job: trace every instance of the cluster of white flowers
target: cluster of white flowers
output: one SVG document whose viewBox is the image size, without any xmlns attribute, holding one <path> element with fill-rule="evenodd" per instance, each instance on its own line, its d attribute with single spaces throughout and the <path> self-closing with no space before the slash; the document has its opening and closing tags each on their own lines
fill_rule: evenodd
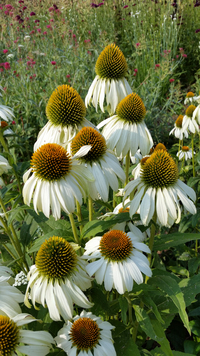
<svg viewBox="0 0 200 356">
<path fill-rule="evenodd" d="M 18 273 L 15 277 L 15 281 L 13 285 L 13 286 L 17 286 L 26 285 L 28 282 L 26 274 L 22 271 Z"/>
</svg>

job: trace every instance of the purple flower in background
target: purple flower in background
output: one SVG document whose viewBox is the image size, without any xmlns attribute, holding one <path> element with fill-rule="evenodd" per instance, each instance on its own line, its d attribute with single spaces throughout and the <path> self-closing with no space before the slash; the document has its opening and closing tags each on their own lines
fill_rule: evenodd
<svg viewBox="0 0 200 356">
<path fill-rule="evenodd" d="M 36 15 L 35 12 L 31 12 L 30 15 L 31 16 L 35 16 Z"/>
<path fill-rule="evenodd" d="M 200 32 L 200 29 L 196 29 L 198 30 L 195 30 L 195 34 L 196 33 Z"/>
<path fill-rule="evenodd" d="M 91 3 L 91 7 L 96 8 L 98 7 L 98 5 L 94 3 Z"/>
</svg>

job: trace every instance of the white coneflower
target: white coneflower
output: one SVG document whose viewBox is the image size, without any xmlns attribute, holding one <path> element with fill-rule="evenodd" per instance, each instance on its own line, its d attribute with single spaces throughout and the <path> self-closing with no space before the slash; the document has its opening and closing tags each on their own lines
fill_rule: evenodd
<svg viewBox="0 0 200 356">
<path fill-rule="evenodd" d="M 21 312 L 21 307 L 20 309 L 19 303 L 22 303 L 24 298 L 23 294 L 15 287 L 10 285 L 7 281 L 9 279 L 5 275 L 0 277 L 0 314 L 5 315 L 3 314 L 7 314 L 12 317 L 16 315 Z"/>
<path fill-rule="evenodd" d="M 188 92 L 186 95 L 186 97 L 184 101 L 185 106 L 186 105 L 192 103 L 196 100 L 196 98 L 193 92 Z"/>
<path fill-rule="evenodd" d="M 183 118 L 184 116 L 183 115 L 179 115 L 175 122 L 174 127 L 170 132 L 169 135 L 174 134 L 174 136 L 180 140 L 184 140 L 183 139 L 185 135 L 185 138 L 188 138 L 188 132 L 186 128 L 183 132 L 182 121 L 183 123 Z"/>
<path fill-rule="evenodd" d="M 95 275 L 95 278 L 98 284 L 102 284 L 104 281 L 104 286 L 105 290 L 109 291 L 113 288 L 117 290 L 121 295 L 127 291 L 131 291 L 133 287 L 133 280 L 138 284 L 143 283 L 143 278 L 142 273 L 150 277 L 152 275 L 148 260 L 142 252 L 150 253 L 150 249 L 145 244 L 141 242 L 141 237 L 137 234 L 130 232 L 126 233 L 120 230 L 111 230 L 102 236 L 96 236 L 86 243 L 84 257 L 91 261 L 86 268 L 89 275 L 91 276 Z"/>
<path fill-rule="evenodd" d="M 183 157 L 186 161 L 187 160 L 192 158 L 192 150 L 187 146 L 182 146 L 182 149 L 181 150 L 177 152 L 177 156 L 179 159 L 180 161 Z M 195 155 L 195 152 L 194 153 Z"/>
<path fill-rule="evenodd" d="M 81 128 L 86 126 L 90 126 L 94 127 L 94 125 L 85 119 L 86 110 L 85 105 L 82 99 L 75 89 L 68 85 L 59 85 L 52 94 L 47 104 L 46 109 L 46 114 L 49 121 L 47 123 L 42 129 L 39 133 L 36 143 L 34 145 L 34 151 L 38 149 L 42 145 L 48 143 L 56 143 L 62 145 L 66 148 L 72 138 L 78 133 Z"/>
<path fill-rule="evenodd" d="M 75 249 L 78 245 L 68 243 L 64 238 L 52 236 L 42 244 L 36 256 L 36 264 L 31 267 L 27 278 L 29 279 L 24 302 L 27 307 L 31 307 L 28 298 L 29 296 L 34 306 L 37 302 L 48 308 L 50 316 L 52 320 L 60 320 L 61 315 L 65 321 L 71 319 L 73 315 L 73 303 L 83 308 L 90 308 L 92 305 L 82 291 L 88 289 L 91 285 L 91 279 L 86 272 L 86 263 L 83 259 L 77 255 Z"/>
<path fill-rule="evenodd" d="M 136 93 L 132 93 L 127 96 L 118 104 L 115 115 L 101 122 L 97 127 L 100 128 L 104 126 L 102 133 L 106 140 L 109 149 L 116 150 L 117 156 L 125 157 L 129 150 L 131 156 L 134 156 L 139 148 L 143 156 L 144 155 L 148 154 L 150 149 L 153 145 L 153 141 L 150 133 L 144 121 L 144 117 L 146 113 L 146 110 L 142 100 Z"/>
<path fill-rule="evenodd" d="M 76 315 L 71 322 L 70 320 L 58 333 L 58 335 L 55 339 L 58 347 L 64 350 L 68 356 L 73 356 L 116 356 L 116 352 L 113 343 L 111 331 L 114 328 L 109 322 L 101 320 L 101 318 L 94 315 L 90 312 L 86 312 L 83 310 L 80 315 Z"/>
<path fill-rule="evenodd" d="M 196 106 L 192 105 L 190 105 L 186 110 L 184 117 L 183 116 L 182 127 L 182 128 L 184 132 L 187 128 L 191 133 L 195 134 L 193 133 L 197 132 L 198 134 L 199 130 L 199 126 L 196 121 L 195 118 L 196 115 L 194 114 L 195 112 Z"/>
<path fill-rule="evenodd" d="M 130 217 L 140 209 L 140 216 L 144 225 L 148 225 L 154 214 L 156 212 L 158 223 L 162 226 L 170 226 L 175 222 L 179 223 L 181 215 L 181 206 L 178 199 L 180 199 L 186 211 L 188 211 L 192 214 L 196 214 L 196 208 L 193 202 L 197 199 L 194 190 L 178 179 L 178 169 L 176 163 L 166 150 L 157 150 L 149 157 L 145 161 L 141 166 L 141 171 L 136 179 L 128 183 L 124 189 L 125 193 L 124 200 L 131 194 L 135 194 L 130 203 Z"/>
<path fill-rule="evenodd" d="M 27 355 L 28 356 L 43 356 L 47 355 L 52 347 L 52 344 L 55 344 L 54 340 L 50 333 L 46 331 L 41 331 L 23 330 L 23 326 L 27 324 L 36 320 L 35 318 L 28 314 L 23 313 L 19 313 L 18 315 L 11 317 L 7 315 L 0 315 L 0 352 L 1 356 Z"/>
<path fill-rule="evenodd" d="M 97 111 L 98 103 L 104 113 L 104 101 L 106 97 L 107 108 L 110 114 L 114 114 L 116 108 L 119 102 L 125 97 L 132 92 L 132 91 L 125 77 L 128 69 L 125 57 L 119 48 L 119 47 L 114 44 L 112 44 L 105 47 L 105 48 L 101 53 L 97 60 L 95 68 L 96 76 L 93 82 L 90 87 L 87 95 L 85 99 L 86 108 L 91 102 Z"/>
<path fill-rule="evenodd" d="M 75 159 L 81 157 L 87 153 L 91 146 L 82 147 L 72 158 L 65 149 L 65 148 L 57 144 L 50 143 L 41 146 L 34 153 L 31 160 L 31 168 L 25 173 L 23 177 L 25 184 L 23 188 L 23 195 L 25 204 L 30 205 L 33 196 L 33 205 L 36 212 L 41 211 L 48 217 L 50 216 L 50 209 L 56 221 L 61 215 L 61 209 L 69 214 L 75 211 L 75 201 L 78 200 L 79 204 L 82 205 L 82 198 L 86 196 L 87 186 L 87 181 L 93 181 L 94 179 L 85 167 L 79 164 L 79 162 Z"/>
<path fill-rule="evenodd" d="M 71 146 L 72 153 L 74 154 L 81 149 L 82 146 L 89 145 L 92 147 L 87 154 L 80 159 L 87 168 L 90 173 L 95 177 L 95 181 L 89 183 L 89 194 L 92 199 L 98 199 L 98 193 L 104 201 L 108 201 L 109 191 L 110 185 L 113 191 L 117 191 L 119 185 L 118 180 L 118 176 L 123 183 L 125 179 L 125 174 L 123 170 L 120 165 L 118 160 L 113 153 L 108 150 L 105 139 L 98 131 L 94 129 L 89 127 L 84 127 L 80 131 L 72 141 Z"/>
</svg>

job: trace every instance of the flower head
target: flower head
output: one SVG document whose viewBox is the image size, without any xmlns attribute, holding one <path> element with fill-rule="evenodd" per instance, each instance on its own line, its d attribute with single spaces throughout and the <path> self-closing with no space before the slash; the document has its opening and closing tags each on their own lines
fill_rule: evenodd
<svg viewBox="0 0 200 356">
<path fill-rule="evenodd" d="M 12 317 L 20 313 L 21 313 L 21 309 L 18 303 L 22 303 L 24 298 L 23 294 L 15 287 L 10 285 L 8 282 L 10 276 L 5 276 L 5 269 L 2 276 L 1 274 L 0 277 L 0 314 L 3 315 L 7 315 L 11 317 Z M 1 269 L 2 271 L 2 267 L 1 265 Z"/>
<path fill-rule="evenodd" d="M 119 47 L 114 44 L 111 44 L 106 47 L 101 53 L 98 58 L 95 67 L 95 71 L 98 76 L 103 79 L 103 78 L 110 79 L 118 79 L 123 78 L 126 74 L 128 69 L 125 57 L 119 48 Z"/>
<path fill-rule="evenodd" d="M 114 327 L 110 323 L 106 321 L 102 321 L 101 318 L 94 315 L 90 312 L 86 312 L 83 310 L 80 315 L 76 315 L 73 319 L 73 321 L 66 324 L 64 326 L 58 333 L 58 335 L 55 339 L 58 347 L 64 350 L 67 354 L 81 356 L 92 356 L 96 355 L 103 356 L 108 354 L 111 356 L 116 356 L 112 338 L 111 331 Z"/>
<path fill-rule="evenodd" d="M 97 110 L 98 102 L 101 109 L 104 113 L 104 109 L 103 104 L 106 95 L 106 100 L 109 112 L 114 113 L 117 105 L 125 96 L 132 92 L 130 87 L 128 83 L 125 78 L 128 69 L 125 57 L 119 48 L 119 47 L 114 44 L 110 44 L 101 53 L 97 60 L 95 67 L 95 71 L 97 75 L 89 89 L 88 93 L 85 99 L 86 108 L 91 102 Z"/>
<path fill-rule="evenodd" d="M 75 250 L 78 246 L 74 244 L 72 245 L 64 239 L 60 237 L 53 236 L 46 240 L 41 246 L 36 257 L 36 263 L 32 266 L 28 275 L 28 280 L 29 280 L 25 297 L 25 304 L 29 307 L 31 306 L 28 300 L 29 290 L 30 288 L 30 297 L 35 308 L 35 303 L 41 304 L 45 307 L 47 305 L 50 315 L 53 320 L 60 320 L 60 315 L 66 320 L 71 319 L 73 315 L 73 302 L 83 308 L 88 308 L 92 306 L 82 291 L 85 290 L 91 286 L 91 280 L 85 271 L 86 263 L 82 258 L 77 255 Z"/>
<path fill-rule="evenodd" d="M 90 182 L 89 188 L 89 192 L 90 196 L 94 199 L 98 199 L 98 193 L 104 201 L 108 201 L 109 191 L 109 185 L 114 191 L 118 191 L 118 177 L 123 181 L 125 180 L 125 176 L 124 172 L 120 166 L 118 161 L 112 152 L 108 151 L 105 139 L 101 133 L 95 129 L 90 127 L 83 127 L 80 131 L 75 137 L 72 141 L 71 146 L 72 154 L 76 154 L 76 153 L 82 146 L 86 145 L 90 145 L 91 147 L 90 151 L 84 156 L 80 159 L 85 166 L 86 163 L 88 171 L 92 173 L 95 178 L 95 182 Z"/>
<path fill-rule="evenodd" d="M 2 156 L 0 156 L 0 177 L 3 173 L 7 173 L 9 169 L 13 168 L 9 165 L 9 164 L 7 160 L 7 159 Z"/>
<path fill-rule="evenodd" d="M 187 128 L 191 133 L 199 132 L 199 127 L 195 119 L 196 115 L 196 110 L 195 112 L 196 106 L 192 105 L 190 105 L 186 110 L 185 114 L 183 118 L 182 127 L 182 128 L 184 132 Z"/>
<path fill-rule="evenodd" d="M 179 159 L 179 160 L 183 159 L 187 160 L 192 158 L 192 150 L 187 146 L 182 146 L 182 149 L 181 150 L 177 152 L 177 156 Z M 195 152 L 194 153 L 195 155 Z"/>
<path fill-rule="evenodd" d="M 134 156 L 139 148 L 143 155 L 147 154 L 153 145 L 153 141 L 150 133 L 143 120 L 146 113 L 146 110 L 142 100 L 136 93 L 132 93 L 127 96 L 118 104 L 115 115 L 101 122 L 97 127 L 99 128 L 104 126 L 102 133 L 106 139 L 108 147 L 112 150 L 116 150 L 117 157 L 118 156 L 122 155 L 124 158 L 130 149 L 131 156 Z"/>
<path fill-rule="evenodd" d="M 174 134 L 176 138 L 180 139 L 178 140 L 183 140 L 184 135 L 187 139 L 188 137 L 188 132 L 186 128 L 183 132 L 182 124 L 184 115 L 183 117 L 183 115 L 179 115 L 177 119 L 176 120 L 174 127 L 170 132 L 169 135 Z"/>
<path fill-rule="evenodd" d="M 84 103 L 82 99 L 75 89 L 74 89 L 69 85 L 61 85 L 53 92 L 47 104 L 46 109 L 46 114 L 49 121 L 45 126 L 40 132 L 37 140 L 34 146 L 34 151 L 38 148 L 43 144 L 48 142 L 57 143 L 66 146 L 71 139 L 75 136 L 79 129 L 85 126 L 93 126 L 85 119 L 86 109 Z"/>
<path fill-rule="evenodd" d="M 148 247 L 141 242 L 141 237 L 131 232 L 126 233 L 120 230 L 111 230 L 102 236 L 97 236 L 86 243 L 84 257 L 91 261 L 86 268 L 88 273 L 90 276 L 94 275 L 98 284 L 104 283 L 105 290 L 109 291 L 114 288 L 121 294 L 125 294 L 125 291 L 131 291 L 133 287 L 133 281 L 139 284 L 143 282 L 143 277 L 141 272 L 151 277 L 151 270 L 147 258 L 143 255 L 141 251 L 149 253 L 150 251 Z"/>
<path fill-rule="evenodd" d="M 134 196 L 130 203 L 130 217 L 140 209 L 140 216 L 144 225 L 148 225 L 155 212 L 156 214 L 158 223 L 162 226 L 170 226 L 175 222 L 179 223 L 181 215 L 181 209 L 179 199 L 180 199 L 185 209 L 192 214 L 196 214 L 196 207 L 192 201 L 195 201 L 196 197 L 194 190 L 178 179 L 178 169 L 175 162 L 166 150 L 157 150 L 150 156 L 149 156 L 141 166 L 140 172 L 135 180 L 129 182 L 125 188 L 124 187 L 125 193 L 124 200 L 132 193 Z"/>
<path fill-rule="evenodd" d="M 87 185 L 87 180 L 95 180 L 84 166 L 80 166 L 76 159 L 81 157 L 87 153 L 91 146 L 83 147 L 77 153 L 74 157 L 71 157 L 63 147 L 57 144 L 50 144 L 52 143 L 43 145 L 34 152 L 31 161 L 31 168 L 23 176 L 25 184 L 23 188 L 23 195 L 25 204 L 30 205 L 33 196 L 33 205 L 36 212 L 41 211 L 49 218 L 50 212 L 50 208 L 55 219 L 59 219 L 61 215 L 61 209 L 68 213 L 72 213 L 75 209 L 75 202 L 76 198 L 82 205 L 82 197 L 85 196 Z M 32 173 L 31 178 L 27 177 Z"/>
<path fill-rule="evenodd" d="M 192 103 L 195 99 L 194 93 L 192 92 L 188 92 L 186 95 L 186 97 L 184 101 L 184 103 L 185 105 L 189 103 Z"/>
<path fill-rule="evenodd" d="M 46 331 L 39 331 L 23 330 L 22 326 L 36 320 L 29 314 L 19 314 L 10 318 L 8 315 L 0 315 L 0 348 L 2 356 L 14 355 L 18 355 L 18 353 L 30 356 L 36 354 L 39 356 L 44 356 L 48 354 L 53 344 L 55 343 L 52 336 Z"/>
</svg>

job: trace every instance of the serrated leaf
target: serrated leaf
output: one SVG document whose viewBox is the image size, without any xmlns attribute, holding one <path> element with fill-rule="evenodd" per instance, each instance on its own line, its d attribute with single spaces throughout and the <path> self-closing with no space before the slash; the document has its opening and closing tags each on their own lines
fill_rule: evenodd
<svg viewBox="0 0 200 356">
<path fill-rule="evenodd" d="M 154 250 L 156 251 L 160 251 L 171 248 L 172 247 L 187 243 L 188 242 L 194 240 L 198 240 L 199 238 L 199 233 L 183 233 L 185 234 L 178 233 L 174 233 L 172 234 L 164 235 L 160 235 L 160 237 L 156 237 L 154 244 Z"/>
<path fill-rule="evenodd" d="M 157 276 L 150 279 L 149 281 L 150 285 L 151 283 L 156 284 L 158 288 L 162 290 L 169 296 L 176 306 L 178 308 L 179 314 L 184 325 L 190 334 L 191 334 L 188 317 L 186 311 L 185 312 L 186 305 L 185 303 L 183 294 L 177 282 L 172 278 L 168 276 L 162 275 L 164 276 Z"/>
</svg>

